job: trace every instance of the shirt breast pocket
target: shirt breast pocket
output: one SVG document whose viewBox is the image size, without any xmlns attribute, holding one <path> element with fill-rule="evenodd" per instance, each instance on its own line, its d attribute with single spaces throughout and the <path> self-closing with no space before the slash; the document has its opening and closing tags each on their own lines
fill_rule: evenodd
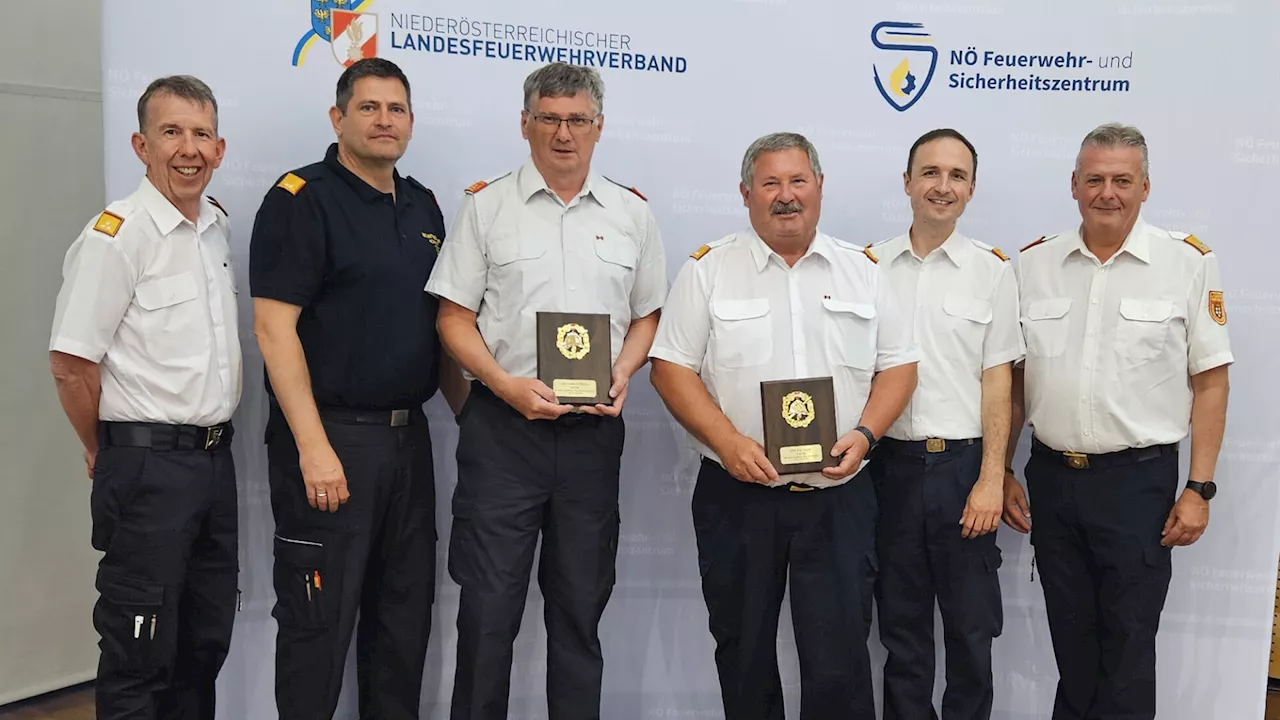
<svg viewBox="0 0 1280 720">
<path fill-rule="evenodd" d="M 761 298 L 744 300 L 722 300 L 713 302 L 711 310 L 713 319 L 712 333 L 714 344 L 713 360 L 716 367 L 737 368 L 762 365 L 771 359 L 773 353 L 772 330 L 768 299 Z"/>
<path fill-rule="evenodd" d="M 949 294 L 944 297 L 942 306 L 943 312 L 947 319 L 947 325 L 969 357 L 981 358 L 986 331 L 993 318 L 992 301 L 962 294 Z"/>
<path fill-rule="evenodd" d="M 829 362 L 837 365 L 850 367 L 860 370 L 872 370 L 875 364 L 877 333 L 877 314 L 875 305 L 823 298 L 826 343 Z"/>
<path fill-rule="evenodd" d="M 207 334 L 204 330 L 205 315 L 196 301 L 199 295 L 195 278 L 189 272 L 155 279 L 138 284 L 135 288 L 135 301 L 142 310 L 140 334 L 144 338 L 153 359 L 159 362 L 198 355 L 205 351 Z"/>
<path fill-rule="evenodd" d="M 488 258 L 491 264 L 490 271 L 492 282 L 487 283 L 491 293 L 496 296 L 495 308 L 500 317 L 511 317 L 517 315 L 527 306 L 538 304 L 542 286 L 550 283 L 549 273 L 539 271 L 540 261 L 547 252 L 547 245 L 541 238 L 518 235 L 511 235 L 493 239 L 488 250 Z"/>
<path fill-rule="evenodd" d="M 1115 339 L 1116 352 L 1121 356 L 1136 363 L 1145 363 L 1158 357 L 1163 353 L 1170 335 L 1170 328 L 1176 318 L 1174 302 L 1153 299 L 1131 298 L 1120 298 L 1119 317 Z"/>
<path fill-rule="evenodd" d="M 601 300 L 609 300 L 611 305 L 620 303 L 622 307 L 610 308 L 614 313 L 630 307 L 629 300 L 639 253 L 636 247 L 629 237 L 622 235 L 603 235 L 597 237 L 594 243 L 595 256 L 601 262 L 597 263 L 600 280 Z"/>
<path fill-rule="evenodd" d="M 1023 323 L 1028 355 L 1040 357 L 1056 357 L 1064 352 L 1067 344 L 1069 313 L 1073 299 L 1067 297 L 1041 299 L 1030 302 Z"/>
</svg>

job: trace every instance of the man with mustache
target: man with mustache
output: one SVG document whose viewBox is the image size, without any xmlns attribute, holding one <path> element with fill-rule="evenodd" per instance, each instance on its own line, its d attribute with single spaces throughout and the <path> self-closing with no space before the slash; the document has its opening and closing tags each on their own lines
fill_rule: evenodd
<svg viewBox="0 0 1280 720">
<path fill-rule="evenodd" d="M 435 334 L 436 300 L 422 292 L 445 236 L 442 214 L 431 191 L 395 169 L 413 133 L 409 84 L 401 70 L 388 60 L 374 58 L 355 62 L 340 76 L 329 117 L 337 138 L 323 161 L 286 173 L 266 195 L 255 222 L 250 251 L 256 334 L 265 362 L 270 406 L 265 436 L 275 533 L 276 698 L 280 719 L 319 720 L 332 717 L 338 702 L 349 644 L 359 614 L 356 654 L 360 716 L 390 720 L 416 720 L 434 596 L 436 543 L 433 457 L 424 404 L 439 388 L 456 414 L 467 390 Z"/>
<path fill-rule="evenodd" d="M 92 546 L 102 552 L 96 582 L 100 595 L 92 614 L 101 649 L 95 688 L 97 717 L 106 720 L 146 718 L 214 718 L 215 681 L 229 649 L 237 595 L 237 493 L 230 421 L 241 397 L 241 352 L 237 328 L 236 286 L 229 256 L 227 213 L 203 193 L 225 153 L 225 141 L 219 136 L 217 102 L 207 84 L 192 76 L 171 76 L 152 81 L 137 103 L 139 130 L 132 137 L 133 148 L 147 171 L 137 190 L 93 219 L 67 251 L 50 344 L 51 366 L 62 406 L 82 443 L 91 489 Z"/>
<path fill-rule="evenodd" d="M 1082 142 L 1071 183 L 1082 219 L 1078 229 L 1037 240 L 1021 250 L 1019 270 L 1021 317 L 1026 343 L 1025 367 L 1014 374 L 1010 458 L 1025 414 L 1033 432 L 1031 456 L 1025 468 L 1031 504 L 1009 468 L 1005 480 L 1005 522 L 1020 532 L 1032 534 L 1059 675 L 1053 719 L 1148 720 L 1156 716 L 1156 636 L 1171 577 L 1171 548 L 1196 543 L 1207 527 L 1215 466 L 1224 431 L 1228 393 L 1228 367 L 1233 361 L 1216 255 L 1195 236 L 1154 227 L 1141 219 L 1140 210 L 1150 191 L 1147 143 L 1138 128 L 1108 123 L 1090 132 Z M 1179 446 L 1190 424 L 1189 481 L 1180 481 Z"/>
<path fill-rule="evenodd" d="M 1011 366 L 1023 356 L 1015 272 L 1003 252 L 960 234 L 955 228 L 976 186 L 977 152 L 965 137 L 951 128 L 928 131 L 912 145 L 903 179 L 914 217 L 908 232 L 871 248 L 880 257 L 921 357 L 918 386 L 905 412 L 892 423 L 870 468 L 879 498 L 878 547 L 881 569 L 877 598 L 880 638 L 888 653 L 883 677 L 885 720 L 936 720 L 932 699 L 935 673 L 934 600 L 941 610 L 946 654 L 946 688 L 942 702 L 943 720 L 987 720 L 993 705 L 992 640 L 1001 633 L 1003 615 L 998 575 L 1002 557 L 995 541 L 1003 503 L 1003 481 L 1010 408 Z"/>
<path fill-rule="evenodd" d="M 869 477 L 860 471 L 870 450 L 902 411 L 915 388 L 917 354 L 874 254 L 818 231 L 823 179 L 816 148 L 800 134 L 774 133 L 751 143 L 742 162 L 740 190 L 753 227 L 698 248 L 675 279 L 652 351 L 651 381 L 703 457 L 692 502 L 700 571 L 727 720 L 782 720 L 783 700 L 776 653 L 780 606 L 790 578 L 790 601 L 801 674 L 801 701 L 805 720 L 845 720 L 875 718 L 867 640 L 877 562 L 875 550 L 876 499 Z M 780 475 L 763 450 L 763 412 L 779 412 L 761 405 L 761 382 L 827 376 L 833 379 L 838 441 L 823 450 L 841 461 L 819 472 Z"/>
<path fill-rule="evenodd" d="M 467 188 L 451 230 L 452 236 L 426 289 L 441 299 L 439 330 L 443 342 L 475 381 L 460 423 L 449 561 L 450 576 L 460 585 L 457 658 L 451 715 L 452 720 L 506 720 L 514 644 L 524 608 L 535 550 L 541 535 L 539 582 L 545 604 L 548 712 L 550 720 L 599 720 L 603 659 L 597 628 L 613 588 L 619 528 L 619 473 L 625 433 L 622 415 L 631 377 L 645 364 L 667 288 L 665 255 L 655 217 L 641 194 L 598 174 L 590 164 L 604 124 L 604 85 L 596 70 L 555 62 L 532 72 L 524 82 L 520 128 L 531 156 L 519 170 Z M 537 312 L 607 314 L 609 335 L 584 338 L 597 347 L 609 347 L 612 379 L 608 403 L 573 406 L 559 403 L 557 394 L 538 378 Z"/>
</svg>

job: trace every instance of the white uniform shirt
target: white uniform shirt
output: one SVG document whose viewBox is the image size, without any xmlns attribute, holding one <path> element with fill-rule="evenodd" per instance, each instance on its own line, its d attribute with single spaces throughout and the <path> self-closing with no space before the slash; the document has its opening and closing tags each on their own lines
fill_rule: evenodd
<svg viewBox="0 0 1280 720">
<path fill-rule="evenodd" d="M 760 382 L 831 375 L 835 392 L 837 432 L 841 436 L 858 426 L 875 372 L 917 361 L 909 330 L 897 310 L 882 272 L 861 248 L 818 233 L 805 255 L 791 268 L 753 232 L 741 232 L 719 240 L 699 259 L 687 261 L 673 284 L 650 356 L 697 371 L 712 398 L 740 433 L 764 444 Z M 819 473 L 781 474 L 775 486 L 791 482 L 819 487 L 837 486 L 850 478 L 832 480 Z M 694 439 L 695 446 L 705 457 L 720 461 L 710 448 Z"/>
<path fill-rule="evenodd" d="M 871 247 L 888 277 L 905 324 L 910 327 L 920 356 L 918 385 L 906 409 L 886 433 L 886 437 L 907 441 L 918 441 L 933 438 L 956 440 L 982 437 L 981 399 L 983 370 L 1022 359 L 1024 349 L 1019 320 L 1017 279 L 1010 262 L 989 246 L 954 231 L 942 245 L 922 259 L 916 256 L 907 233 Z"/>
<path fill-rule="evenodd" d="M 101 394 L 99 416 L 101 420 L 210 426 L 229 421 L 241 397 L 242 381 L 234 273 L 230 263 L 227 217 L 210 202 L 202 202 L 197 223 L 191 223 L 145 177 L 135 193 L 113 204 L 85 228 L 66 253 L 63 268 L 63 284 L 57 302 L 49 349 L 76 356 L 101 364 Z"/>
<path fill-rule="evenodd" d="M 1192 397 L 1188 376 L 1233 362 L 1224 309 L 1217 320 L 1213 307 L 1220 307 L 1221 287 L 1216 256 L 1206 248 L 1183 241 L 1188 235 L 1156 228 L 1139 219 L 1119 251 L 1103 264 L 1086 248 L 1078 229 L 1024 247 L 1019 262 L 1021 318 L 1027 347 L 1025 367 L 1027 417 L 1038 439 L 1055 450 L 1095 454 L 1181 441 L 1188 434 Z"/>
<path fill-rule="evenodd" d="M 549 187 L 530 159 L 517 171 L 467 189 L 425 290 L 476 312 L 478 328 L 492 356 L 504 371 L 516 377 L 537 377 L 536 312 L 608 313 L 611 321 L 611 362 L 616 361 L 631 322 L 661 308 L 667 292 L 666 260 L 657 223 L 647 203 L 634 192 L 591 172 L 579 194 L 566 205 Z"/>
</svg>

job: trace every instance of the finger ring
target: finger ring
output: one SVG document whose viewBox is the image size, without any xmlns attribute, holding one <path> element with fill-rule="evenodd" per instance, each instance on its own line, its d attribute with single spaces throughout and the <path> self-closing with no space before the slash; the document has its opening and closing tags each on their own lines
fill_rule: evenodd
<svg viewBox="0 0 1280 720">
<path fill-rule="evenodd" d="M 328 495 L 327 494 L 327 493 L 322 491 L 321 492 L 317 492 L 317 496 L 323 497 Z"/>
</svg>

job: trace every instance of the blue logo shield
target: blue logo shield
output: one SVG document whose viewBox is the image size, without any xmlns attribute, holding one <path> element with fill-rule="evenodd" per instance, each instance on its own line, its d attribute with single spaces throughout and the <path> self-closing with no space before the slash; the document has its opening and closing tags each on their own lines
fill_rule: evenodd
<svg viewBox="0 0 1280 720">
<path fill-rule="evenodd" d="M 880 22 L 872 28 L 871 37 L 872 43 L 881 50 L 880 59 L 873 64 L 873 76 L 879 92 L 892 107 L 901 112 L 907 110 L 919 100 L 929 85 L 937 66 L 938 52 L 932 37 L 921 23 L 891 22 Z"/>
</svg>

